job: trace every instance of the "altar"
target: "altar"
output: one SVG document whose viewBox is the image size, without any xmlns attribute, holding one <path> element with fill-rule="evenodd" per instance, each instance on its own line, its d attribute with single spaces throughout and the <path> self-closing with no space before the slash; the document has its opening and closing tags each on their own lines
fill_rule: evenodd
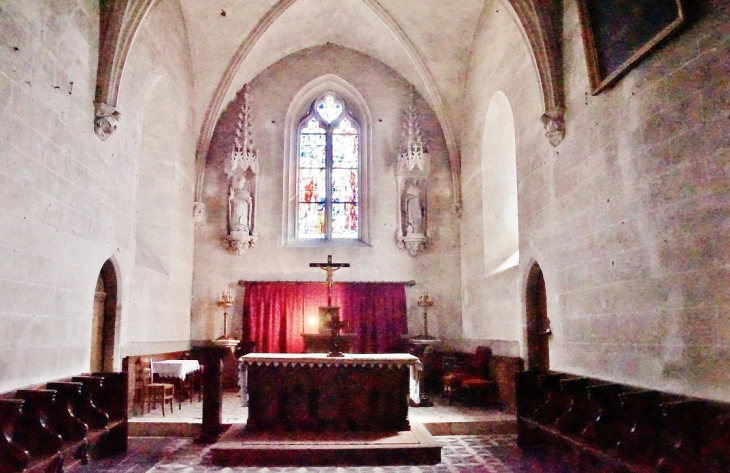
<svg viewBox="0 0 730 473">
<path fill-rule="evenodd" d="M 408 418 L 408 397 L 416 403 L 419 399 L 418 372 L 421 368 L 419 358 L 408 354 L 345 354 L 341 357 L 328 357 L 325 353 L 302 354 L 268 354 L 256 353 L 243 356 L 239 361 L 242 397 L 249 407 L 247 430 L 278 430 L 401 431 L 410 429 Z"/>
</svg>

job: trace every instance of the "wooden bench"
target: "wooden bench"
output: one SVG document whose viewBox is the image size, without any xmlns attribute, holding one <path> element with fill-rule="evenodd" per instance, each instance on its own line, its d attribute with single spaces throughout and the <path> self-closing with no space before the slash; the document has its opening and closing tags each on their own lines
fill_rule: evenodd
<svg viewBox="0 0 730 473">
<path fill-rule="evenodd" d="M 128 434 L 126 410 L 127 377 L 125 373 L 94 373 L 3 394 L 0 398 L 0 431 L 5 434 L 0 436 L 0 472 L 61 472 L 94 459 L 126 451 Z"/>
<path fill-rule="evenodd" d="M 550 452 L 555 452 L 563 463 L 580 471 L 668 472 L 700 471 L 705 472 L 726 472 L 730 464 L 730 404 L 704 400 L 564 373 L 527 371 L 517 375 L 518 444 L 523 447 L 550 445 Z"/>
</svg>

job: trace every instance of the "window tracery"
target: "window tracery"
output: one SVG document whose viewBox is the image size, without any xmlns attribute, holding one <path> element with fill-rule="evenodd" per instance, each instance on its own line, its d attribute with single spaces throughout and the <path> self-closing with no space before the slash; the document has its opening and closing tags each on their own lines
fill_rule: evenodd
<svg viewBox="0 0 730 473">
<path fill-rule="evenodd" d="M 331 91 L 314 102 L 300 123 L 298 134 L 297 239 L 329 240 L 334 239 L 360 239 L 359 205 L 360 159 L 360 127 L 341 99 Z"/>
</svg>

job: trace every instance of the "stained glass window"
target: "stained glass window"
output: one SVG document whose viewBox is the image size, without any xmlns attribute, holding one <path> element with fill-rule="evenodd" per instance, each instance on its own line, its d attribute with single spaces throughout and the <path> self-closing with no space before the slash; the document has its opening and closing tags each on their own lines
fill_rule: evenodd
<svg viewBox="0 0 730 473">
<path fill-rule="evenodd" d="M 346 108 L 345 103 L 333 93 L 326 93 L 323 98 L 315 102 L 301 123 L 299 129 L 298 194 L 297 237 L 301 239 L 359 239 L 359 227 L 358 198 L 360 173 L 359 168 L 360 155 L 358 126 Z"/>
</svg>

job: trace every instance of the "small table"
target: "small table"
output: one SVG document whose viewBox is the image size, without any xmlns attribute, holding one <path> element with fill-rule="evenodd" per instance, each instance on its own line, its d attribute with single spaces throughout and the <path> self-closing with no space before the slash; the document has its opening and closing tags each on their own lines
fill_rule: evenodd
<svg viewBox="0 0 730 473">
<path fill-rule="evenodd" d="M 189 384 L 185 385 L 186 379 L 190 373 L 196 372 L 200 370 L 200 365 L 198 360 L 165 360 L 151 363 L 151 374 L 153 381 L 156 374 L 158 378 L 174 378 L 175 389 L 177 392 L 179 407 L 181 406 L 184 395 L 183 387 L 187 386 L 192 402 L 193 394 L 192 389 L 193 385 Z"/>
<path fill-rule="evenodd" d="M 160 377 L 174 377 L 184 381 L 189 373 L 190 373 L 200 370 L 200 365 L 198 360 L 164 360 L 166 361 L 152 362 L 151 365 L 152 378 L 156 374 Z"/>
<path fill-rule="evenodd" d="M 257 354 L 244 355 L 240 360 L 242 397 L 245 403 L 247 392 L 249 409 L 247 429 L 254 430 L 282 429 L 287 430 L 389 431 L 408 430 L 408 397 L 418 403 L 419 395 L 418 374 L 422 366 L 418 358 L 409 354 L 346 354 L 342 357 L 328 357 L 326 353 L 308 354 Z"/>
</svg>

